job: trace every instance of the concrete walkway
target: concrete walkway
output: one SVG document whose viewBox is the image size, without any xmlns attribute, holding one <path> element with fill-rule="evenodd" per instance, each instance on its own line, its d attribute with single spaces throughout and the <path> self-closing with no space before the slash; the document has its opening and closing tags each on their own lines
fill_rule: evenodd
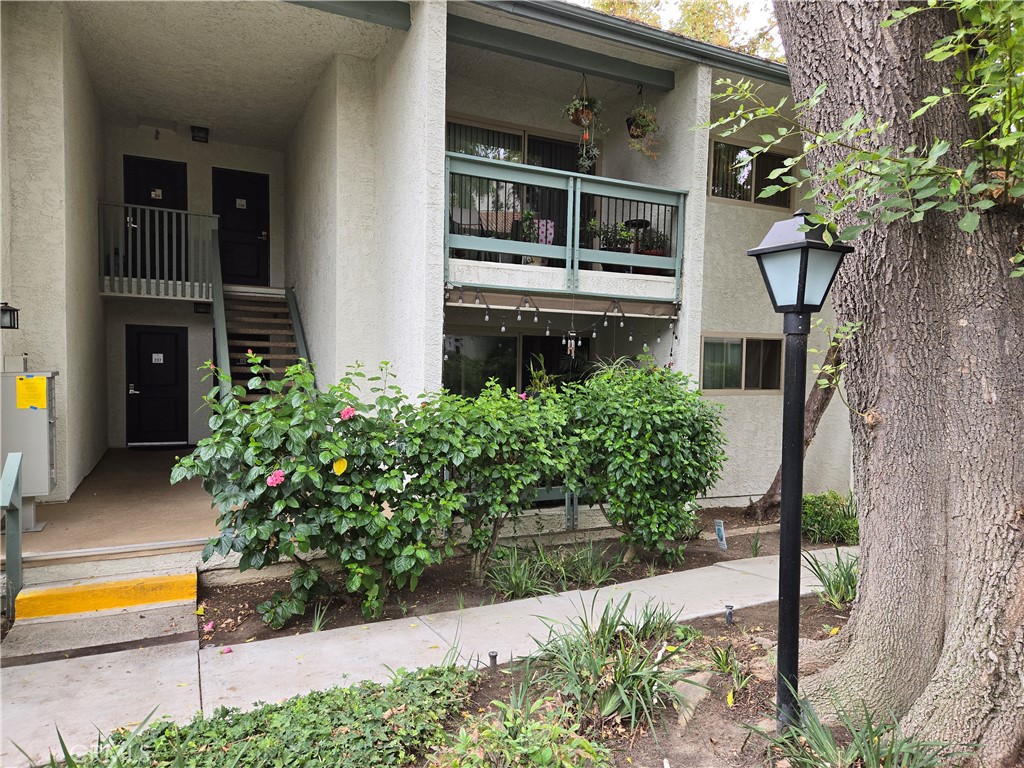
<svg viewBox="0 0 1024 768">
<path fill-rule="evenodd" d="M 149 714 L 185 722 L 200 711 L 208 715 L 221 706 L 248 708 L 258 702 L 276 702 L 299 694 L 365 679 L 385 681 L 391 668 L 437 665 L 455 647 L 464 663 L 486 662 L 490 651 L 497 651 L 500 663 L 532 651 L 548 633 L 547 624 L 601 612 L 608 602 L 630 596 L 633 610 L 652 600 L 679 611 L 683 621 L 723 612 L 726 604 L 734 605 L 738 621 L 742 619 L 742 608 L 777 600 L 778 556 L 766 556 L 718 564 L 588 591 L 581 591 L 231 646 L 199 649 L 197 638 L 157 646 L 2 668 L 2 749 L 0 764 L 11 767 L 31 765 L 13 744 L 17 744 L 37 761 L 45 759 L 51 750 L 59 754 L 57 727 L 70 748 L 80 752 L 96 745 L 97 733 L 140 722 Z M 805 567 L 801 583 L 803 594 L 810 594 L 818 584 Z M 834 559 L 834 550 L 821 550 L 817 557 Z"/>
</svg>

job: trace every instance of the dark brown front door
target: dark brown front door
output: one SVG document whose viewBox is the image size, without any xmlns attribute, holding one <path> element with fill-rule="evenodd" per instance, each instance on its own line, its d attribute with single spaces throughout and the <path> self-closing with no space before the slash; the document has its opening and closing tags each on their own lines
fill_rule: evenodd
<svg viewBox="0 0 1024 768">
<path fill-rule="evenodd" d="M 269 212 L 269 175 L 219 168 L 213 168 L 213 210 L 218 216 L 220 255 L 224 284 L 269 286 Z"/>
<path fill-rule="evenodd" d="M 188 234 L 186 217 L 170 211 L 188 211 L 187 178 L 187 163 L 124 155 L 123 166 L 125 217 L 124 252 L 119 274 L 151 279 L 168 278 L 176 280 L 188 279 L 188 263 L 185 257 Z"/>
<path fill-rule="evenodd" d="M 153 445 L 187 445 L 188 404 L 187 365 L 187 328 L 181 327 L 126 325 L 126 441 L 128 446 Z"/>
</svg>

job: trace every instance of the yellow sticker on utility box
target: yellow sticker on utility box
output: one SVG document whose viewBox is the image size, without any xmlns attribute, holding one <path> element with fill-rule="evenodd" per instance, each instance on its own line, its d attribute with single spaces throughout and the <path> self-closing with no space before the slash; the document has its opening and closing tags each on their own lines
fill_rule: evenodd
<svg viewBox="0 0 1024 768">
<path fill-rule="evenodd" d="M 28 375 L 17 377 L 16 388 L 16 409 L 47 409 L 47 378 L 43 376 L 35 376 Z"/>
</svg>

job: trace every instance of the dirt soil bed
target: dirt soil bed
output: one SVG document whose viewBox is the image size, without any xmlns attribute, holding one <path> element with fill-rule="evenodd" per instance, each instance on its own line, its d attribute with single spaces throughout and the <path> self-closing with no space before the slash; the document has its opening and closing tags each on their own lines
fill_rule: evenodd
<svg viewBox="0 0 1024 768">
<path fill-rule="evenodd" d="M 202 647 L 235 644 L 310 632 L 315 618 L 313 606 L 308 607 L 305 616 L 293 619 L 280 630 L 274 630 L 263 622 L 255 608 L 278 591 L 288 591 L 288 578 L 277 578 L 263 581 L 225 585 L 200 584 L 199 601 L 201 610 L 197 623 Z M 489 588 L 474 585 L 469 572 L 470 557 L 451 558 L 426 570 L 415 592 L 395 591 L 390 596 L 381 620 L 424 615 L 501 602 L 502 598 Z M 759 555 L 779 554 L 777 527 L 767 527 L 757 534 L 728 535 L 728 550 L 721 550 L 715 540 L 700 538 L 687 542 L 684 561 L 674 567 L 642 558 L 628 565 L 623 565 L 615 572 L 614 581 L 620 583 L 680 570 L 704 567 L 718 562 L 752 557 L 755 537 Z M 321 629 L 331 629 L 367 623 L 359 610 L 359 598 L 339 591 L 327 601 Z M 714 533 L 714 519 L 724 519 L 727 532 L 755 527 L 738 508 L 707 508 L 700 512 L 700 529 Z M 606 557 L 613 558 L 624 550 L 616 540 L 595 542 L 595 547 L 608 550 Z M 805 541 L 804 548 L 815 547 Z"/>
<path fill-rule="evenodd" d="M 616 768 L 738 768 L 762 768 L 765 764 L 765 742 L 749 733 L 748 725 L 774 730 L 775 646 L 777 639 L 777 603 L 735 610 L 733 626 L 727 626 L 723 614 L 687 623 L 703 633 L 678 659 L 679 666 L 710 668 L 710 648 L 732 646 L 737 662 L 753 676 L 742 692 L 734 693 L 732 706 L 728 700 L 733 678 L 713 671 L 707 683 L 711 693 L 696 706 L 692 718 L 681 726 L 679 714 L 673 710 L 663 710 L 655 730 L 601 742 L 612 750 Z M 822 605 L 817 597 L 811 596 L 801 600 L 801 638 L 824 639 L 846 623 L 849 613 Z M 493 708 L 493 700 L 507 701 L 515 680 L 506 666 L 496 673 L 484 673 L 473 698 L 471 713 L 481 713 Z"/>
</svg>

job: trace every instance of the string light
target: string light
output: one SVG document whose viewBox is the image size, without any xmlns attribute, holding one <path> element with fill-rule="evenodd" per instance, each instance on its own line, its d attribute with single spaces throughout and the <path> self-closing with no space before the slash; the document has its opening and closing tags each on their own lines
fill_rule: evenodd
<svg viewBox="0 0 1024 768">
<path fill-rule="evenodd" d="M 549 320 L 546 328 L 545 335 L 545 336 L 550 337 L 551 333 L 550 321 Z"/>
<path fill-rule="evenodd" d="M 517 310 L 516 320 L 517 322 L 521 322 L 522 318 L 520 310 Z"/>
<path fill-rule="evenodd" d="M 539 322 L 539 311 L 535 311 L 534 317 L 533 318 L 533 322 L 535 323 Z"/>
<path fill-rule="evenodd" d="M 501 326 L 500 330 L 503 334 L 506 330 L 506 327 L 504 322 L 503 320 Z"/>
<path fill-rule="evenodd" d="M 486 322 L 490 321 L 489 320 L 489 313 L 485 311 L 484 320 Z"/>
<path fill-rule="evenodd" d="M 608 322 L 607 315 L 605 315 L 603 321 L 603 326 L 606 327 L 608 326 Z"/>
<path fill-rule="evenodd" d="M 463 294 L 463 290 L 460 286 L 459 290 L 458 301 L 459 304 L 463 304 L 464 299 Z"/>
<path fill-rule="evenodd" d="M 597 338 L 597 332 L 596 328 L 595 328 L 592 333 L 592 338 Z"/>
<path fill-rule="evenodd" d="M 620 317 L 619 327 L 622 328 L 624 327 L 624 319 L 621 319 Z"/>
</svg>

